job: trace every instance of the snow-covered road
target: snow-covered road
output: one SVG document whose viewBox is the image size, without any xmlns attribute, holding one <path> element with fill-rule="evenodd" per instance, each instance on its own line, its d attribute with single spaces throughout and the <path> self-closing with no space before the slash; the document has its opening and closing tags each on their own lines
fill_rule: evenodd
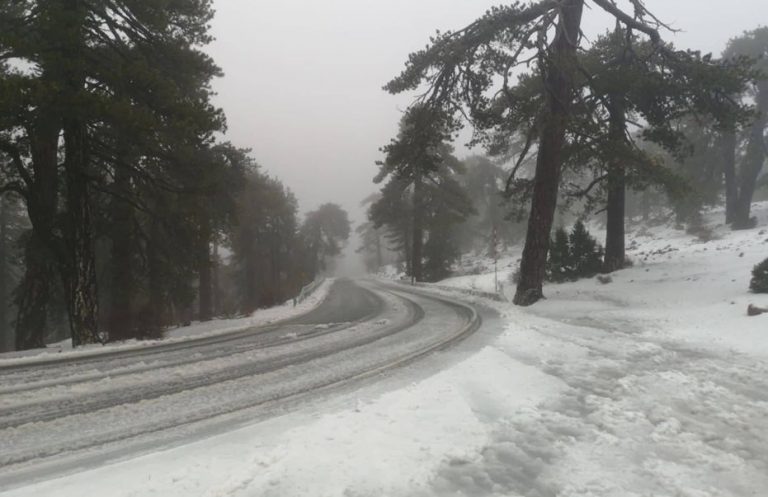
<svg viewBox="0 0 768 497">
<path fill-rule="evenodd" d="M 325 301 L 312 312 L 279 324 L 185 342 L 84 357 L 0 367 L 0 488 L 68 471 L 73 468 L 163 446 L 210 432 L 216 425 L 222 431 L 234 412 L 252 419 L 268 417 L 284 401 L 306 396 L 404 364 L 466 336 L 480 325 L 476 312 L 466 305 L 371 282 L 357 283 L 342 279 L 334 285 Z"/>
<path fill-rule="evenodd" d="M 159 495 L 166 497 L 325 497 L 400 496 L 423 497 L 754 497 L 768 495 L 768 315 L 748 317 L 748 304 L 768 307 L 768 296 L 747 291 L 749 270 L 766 256 L 768 229 L 734 232 L 721 225 L 708 242 L 664 225 L 640 230 L 629 238 L 634 266 L 614 274 L 609 284 L 593 279 L 545 287 L 548 299 L 528 309 L 478 296 L 496 286 L 493 272 L 462 276 L 420 289 L 367 282 L 358 283 L 384 302 L 379 313 L 361 312 L 358 323 L 327 327 L 348 318 L 328 315 L 324 324 L 298 323 L 269 338 L 274 346 L 216 357 L 212 349 L 204 366 L 217 375 L 231 363 L 236 369 L 272 360 L 289 349 L 298 355 L 312 344 L 345 347 L 357 340 L 377 340 L 295 365 L 139 402 L 0 430 L 0 450 L 34 454 L 36 459 L 0 470 L 2 497 L 77 497 L 90 493 L 120 497 Z M 163 358 L 148 356 L 130 366 L 114 360 L 114 374 L 101 385 L 92 364 L 55 377 L 27 377 L 27 385 L 3 396 L 1 409 L 36 409 L 34 400 L 42 395 L 84 397 L 81 386 L 97 397 L 114 388 L 178 381 L 177 376 L 195 375 L 192 350 Z M 372 374 L 442 345 L 469 320 L 466 309 L 418 293 L 474 303 L 482 315 L 484 325 L 460 344 L 383 374 Z M 51 447 L 80 443 L 95 434 L 109 432 L 111 422 L 114 434 L 130 438 L 100 447 L 51 456 L 52 467 L 38 457 Z M 247 400 L 262 404 L 183 425 L 185 413 L 209 414 Z M 761 226 L 768 226 L 768 201 L 758 210 Z M 153 423 L 161 424 L 158 432 L 134 435 Z M 332 293 L 343 307 L 352 295 Z M 139 369 L 125 376 L 116 373 L 131 367 Z M 320 334 L 300 341 L 298 333 Z M 358 298 L 366 293 L 361 288 L 351 287 Z M 343 381 L 360 373 L 366 380 Z M 401 322 L 403 329 L 386 333 Z M 163 421 L 176 427 L 162 430 Z M 100 464 L 107 453 L 111 464 Z"/>
</svg>

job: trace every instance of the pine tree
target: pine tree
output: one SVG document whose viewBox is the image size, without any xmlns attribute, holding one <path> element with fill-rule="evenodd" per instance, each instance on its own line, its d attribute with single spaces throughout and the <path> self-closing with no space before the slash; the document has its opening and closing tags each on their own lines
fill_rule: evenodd
<svg viewBox="0 0 768 497">
<path fill-rule="evenodd" d="M 766 148 L 765 132 L 768 127 L 768 27 L 760 27 L 730 41 L 723 57 L 730 58 L 749 57 L 757 72 L 752 85 L 745 93 L 754 100 L 756 113 L 750 125 L 744 129 L 741 139 L 734 130 L 725 129 L 721 141 L 726 187 L 726 221 L 732 223 L 733 229 L 745 229 L 753 227 L 755 223 L 750 214 L 752 201 L 757 181 L 768 155 Z M 737 161 L 737 153 L 740 140 L 745 141 L 743 155 Z M 736 168 L 738 162 L 740 167 Z"/>
<path fill-rule="evenodd" d="M 13 293 L 19 282 L 23 266 L 23 257 L 19 249 L 22 241 L 29 227 L 27 218 L 22 203 L 15 193 L 6 193 L 0 197 L 0 351 L 9 351 L 14 350 L 14 336 L 12 324 L 14 310 Z"/>
<path fill-rule="evenodd" d="M 473 156 L 463 160 L 466 172 L 460 176 L 459 180 L 472 202 L 477 214 L 467 218 L 458 229 L 458 239 L 463 252 L 467 252 L 473 249 L 478 250 L 478 240 L 487 241 L 489 234 L 495 232 L 500 245 L 505 246 L 512 244 L 522 235 L 522 226 L 510 220 L 511 208 L 508 201 L 503 195 L 504 181 L 506 175 L 503 168 L 493 163 L 490 159 L 480 156 Z"/>
<path fill-rule="evenodd" d="M 582 221 L 577 221 L 569 235 L 570 264 L 572 267 L 574 278 L 580 278 L 591 277 L 597 274 L 601 271 L 602 264 L 603 250 L 596 241 L 590 234 Z"/>
<path fill-rule="evenodd" d="M 454 221 L 443 211 L 439 211 L 430 219 L 428 238 L 424 247 L 425 258 L 424 263 L 424 281 L 434 282 L 442 280 L 450 276 L 452 264 L 457 260 L 460 254 L 459 248 L 455 238 Z"/>
<path fill-rule="evenodd" d="M 334 258 L 340 255 L 343 247 L 349 238 L 351 231 L 351 225 L 347 212 L 338 205 L 333 203 L 327 203 L 322 205 L 316 210 L 308 213 L 301 228 L 301 232 L 307 245 L 310 258 L 311 279 L 326 270 Z"/>
<path fill-rule="evenodd" d="M 542 0 L 531 4 L 515 3 L 489 10 L 485 16 L 461 30 L 438 35 L 427 48 L 411 55 L 404 71 L 384 88 L 391 92 L 397 93 L 417 88 L 424 81 L 429 86 L 424 100 L 436 108 L 456 108 L 463 104 L 469 108 L 468 114 L 480 128 L 500 127 L 513 134 L 520 132 L 517 123 L 526 130 L 521 133 L 528 137 L 523 156 L 532 148 L 533 142 L 538 141 L 536 169 L 532 183 L 531 208 L 515 304 L 530 305 L 543 297 L 542 287 L 562 168 L 565 156 L 566 134 L 573 111 L 575 81 L 578 69 L 577 51 L 580 45 L 581 23 L 584 0 L 568 0 L 564 2 Z M 530 59 L 539 61 L 538 72 L 544 84 L 543 101 L 534 99 L 534 103 L 543 103 L 535 120 L 521 120 L 514 115 L 517 108 L 529 105 L 532 100 L 515 98 L 515 90 L 510 83 L 513 69 L 537 47 L 537 51 Z M 595 0 L 595 4 L 615 17 L 627 27 L 647 35 L 656 43 L 661 39 L 654 26 L 654 18 L 639 2 L 635 2 L 635 16 L 627 15 L 612 2 L 605 0 Z M 541 39 L 555 23 L 557 18 L 553 41 Z M 503 85 L 500 91 L 492 91 L 491 87 L 500 80 Z M 488 93 L 496 94 L 499 98 L 489 97 Z"/>
<path fill-rule="evenodd" d="M 752 273 L 752 278 L 750 284 L 750 290 L 755 293 L 768 293 L 768 258 L 754 267 Z"/>
<path fill-rule="evenodd" d="M 694 143 L 679 125 L 681 121 L 709 123 L 712 128 L 722 128 L 746 115 L 746 109 L 728 96 L 744 87 L 749 78 L 749 67 L 738 61 L 718 61 L 697 52 L 676 50 L 673 45 L 647 42 L 618 25 L 614 31 L 598 38 L 589 50 L 579 56 L 582 74 L 576 85 L 580 88 L 578 102 L 579 112 L 572 121 L 571 127 L 574 137 L 569 140 L 569 153 L 566 159 L 567 173 L 578 177 L 586 166 L 594 177 L 586 188 L 577 191 L 577 196 L 586 197 L 590 205 L 603 204 L 607 213 L 604 271 L 609 272 L 623 268 L 625 263 L 625 225 L 627 188 L 632 187 L 644 188 L 654 183 L 674 193 L 682 179 L 659 167 L 658 161 L 636 144 L 639 139 L 662 146 L 676 161 L 688 160 L 696 171 L 695 177 L 707 175 L 712 179 L 715 168 L 700 160 L 696 162 L 687 157 L 694 151 L 699 159 L 709 156 L 704 143 Z M 689 203 L 689 195 L 676 197 L 678 204 Z"/>
<path fill-rule="evenodd" d="M 452 264 L 460 257 L 458 238 L 459 228 L 468 218 L 477 214 L 473 204 L 461 181 L 466 171 L 465 164 L 451 155 L 452 149 L 443 145 L 445 161 L 432 177 L 425 190 L 424 204 L 427 215 L 425 223 L 426 242 L 424 247 L 425 281 L 437 281 L 450 276 Z"/>
<path fill-rule="evenodd" d="M 373 222 L 368 221 L 359 225 L 355 230 L 362 243 L 355 252 L 361 253 L 367 272 L 372 273 L 378 272 L 384 264 L 384 253 L 386 248 L 384 238 L 384 230 L 376 228 Z"/>
<path fill-rule="evenodd" d="M 9 180 L 25 198 L 34 230 L 26 246 L 26 274 L 19 293 L 18 342 L 20 347 L 42 346 L 45 316 L 51 293 L 52 272 L 58 272 L 65 291 L 74 344 L 102 340 L 97 328 L 95 222 L 102 208 L 97 193 L 124 194 L 111 178 L 119 179 L 116 169 L 130 170 L 134 203 L 148 209 L 150 188 L 187 189 L 191 175 L 174 174 L 171 169 L 184 169 L 190 157 L 208 145 L 213 133 L 224 125 L 221 113 L 210 105 L 210 79 L 220 71 L 198 47 L 211 40 L 207 32 L 212 12 L 210 2 L 182 1 L 170 5 L 147 2 L 118 2 L 107 5 L 91 4 L 80 0 L 30 1 L 1 3 L 0 49 L 31 66 L 32 71 L 6 71 L 2 81 L 2 114 L 13 118 L 0 123 L 0 151 L 12 158 L 16 175 Z M 23 130 L 23 134 L 2 134 L 2 130 Z M 59 150 L 59 135 L 63 136 L 63 147 Z"/>
<path fill-rule="evenodd" d="M 574 269 L 571 256 L 568 233 L 561 227 L 555 231 L 555 235 L 552 240 L 548 258 L 548 265 L 547 269 L 549 280 L 558 283 L 571 280 L 574 276 Z"/>
<path fill-rule="evenodd" d="M 367 215 L 375 230 L 384 230 L 384 237 L 388 248 L 400 254 L 401 261 L 405 263 L 406 274 L 411 274 L 411 237 L 412 233 L 411 220 L 413 206 L 412 195 L 407 181 L 393 178 L 380 189 L 380 195 L 368 206 Z"/>
<path fill-rule="evenodd" d="M 305 261 L 303 241 L 299 235 L 297 218 L 298 204 L 292 192 L 279 181 L 260 172 L 259 167 L 248 155 L 248 151 L 229 149 L 230 161 L 239 164 L 239 168 L 245 171 L 244 186 L 239 189 L 234 205 L 233 218 L 226 229 L 229 234 L 222 237 L 222 242 L 228 243 L 234 254 L 229 268 L 223 268 L 224 273 L 231 273 L 234 287 L 229 293 L 240 311 L 247 314 L 259 308 L 276 304 L 295 294 L 311 277 Z"/>
<path fill-rule="evenodd" d="M 378 183 L 389 177 L 388 182 L 382 190 L 381 207 L 375 206 L 371 210 L 376 227 L 387 223 L 387 217 L 393 210 L 385 207 L 404 202 L 405 195 L 409 197 L 411 206 L 409 219 L 410 223 L 410 274 L 415 281 L 423 281 L 424 244 L 428 230 L 430 212 L 439 202 L 453 213 L 460 213 L 462 219 L 473 209 L 462 187 L 451 175 L 464 168 L 453 155 L 452 149 L 448 144 L 456 127 L 454 120 L 444 112 L 424 106 L 416 105 L 408 109 L 401 122 L 399 135 L 381 150 L 385 153 L 385 159 L 378 162 L 380 170 L 374 181 Z"/>
</svg>

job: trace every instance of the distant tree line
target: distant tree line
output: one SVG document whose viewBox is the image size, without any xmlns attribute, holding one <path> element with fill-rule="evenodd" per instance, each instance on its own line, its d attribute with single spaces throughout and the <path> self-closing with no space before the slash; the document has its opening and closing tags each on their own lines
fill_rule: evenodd
<svg viewBox="0 0 768 497">
<path fill-rule="evenodd" d="M 42 347 L 51 340 L 71 337 L 73 345 L 159 336 L 166 326 L 242 312 L 283 301 L 312 279 L 345 237 L 344 229 L 333 227 L 334 247 L 319 244 L 317 224 L 325 215 L 312 214 L 302 227 L 295 197 L 277 180 L 263 175 L 246 151 L 219 140 L 225 130 L 225 115 L 211 103 L 211 81 L 222 72 L 201 49 L 210 41 L 209 24 L 214 12 L 210 1 L 181 0 L 177 2 L 52 0 L 0 0 L 0 309 L 0 335 L 5 349 Z"/>
<path fill-rule="evenodd" d="M 403 272 L 417 281 L 438 281 L 450 275 L 453 266 L 464 252 L 489 254 L 498 247 L 513 244 L 522 233 L 521 226 L 515 222 L 508 202 L 501 193 L 504 180 L 504 170 L 486 157 L 474 156 L 459 161 L 450 143 L 457 124 L 447 119 L 444 114 L 434 114 L 428 107 L 416 105 L 409 109 L 402 118 L 399 135 L 381 150 L 385 157 L 378 165 L 380 170 L 374 181 L 383 185 L 379 193 L 366 200 L 368 221 L 358 229 L 364 245 L 359 249 L 364 254 L 368 269 L 374 272 L 386 263 L 401 262 Z"/>
</svg>

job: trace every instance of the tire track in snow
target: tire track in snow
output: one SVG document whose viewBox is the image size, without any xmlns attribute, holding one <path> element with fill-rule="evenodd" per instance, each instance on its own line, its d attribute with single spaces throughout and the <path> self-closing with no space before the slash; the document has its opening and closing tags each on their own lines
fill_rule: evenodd
<svg viewBox="0 0 768 497">
<path fill-rule="evenodd" d="M 416 292 L 410 297 L 400 289 L 396 292 L 387 290 L 382 292 L 390 303 L 394 299 L 402 303 L 395 313 L 401 315 L 403 309 L 410 309 L 408 318 L 390 326 L 387 319 L 357 325 L 387 328 L 388 333 L 375 333 L 356 343 L 321 355 L 305 356 L 306 362 L 295 364 L 284 363 L 274 369 L 258 364 L 246 374 L 238 374 L 233 377 L 176 393 L 103 408 L 90 412 L 53 418 L 43 422 L 27 423 L 0 432 L 4 441 L 0 445 L 0 465 L 5 465 L 8 472 L 15 473 L 62 454 L 74 455 L 112 449 L 122 451 L 131 440 L 146 439 L 173 429 L 177 429 L 226 414 L 262 406 L 266 408 L 325 392 L 349 383 L 381 374 L 449 346 L 466 337 L 479 326 L 479 319 L 471 308 L 436 297 L 426 297 Z M 90 420 L 97 420 L 92 433 L 77 437 L 76 426 L 89 426 Z M 131 426 L 109 426 L 109 419 L 121 419 L 133 422 Z M 50 432 L 55 443 L 47 443 L 31 435 Z M 424 326 L 412 326 L 424 318 L 424 307 L 430 308 Z M 207 401 L 192 409 L 193 403 L 207 397 Z M 66 434 L 74 427 L 76 432 L 67 438 Z"/>
</svg>

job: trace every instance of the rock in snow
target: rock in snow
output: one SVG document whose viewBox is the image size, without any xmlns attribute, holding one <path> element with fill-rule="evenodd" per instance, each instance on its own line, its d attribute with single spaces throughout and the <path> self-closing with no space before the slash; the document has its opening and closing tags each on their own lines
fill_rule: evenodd
<svg viewBox="0 0 768 497">
<path fill-rule="evenodd" d="M 747 311 L 748 316 L 752 317 L 768 313 L 768 308 L 764 308 L 756 306 L 752 304 L 749 304 Z"/>
</svg>

